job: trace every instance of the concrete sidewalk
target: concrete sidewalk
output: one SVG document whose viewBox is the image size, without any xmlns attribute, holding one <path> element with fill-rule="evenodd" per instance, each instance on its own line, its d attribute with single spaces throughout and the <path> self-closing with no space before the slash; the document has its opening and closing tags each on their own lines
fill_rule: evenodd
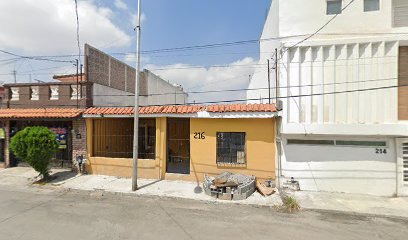
<svg viewBox="0 0 408 240">
<path fill-rule="evenodd" d="M 408 198 L 406 197 L 393 198 L 389 197 L 381 197 L 366 195 L 351 194 L 337 193 L 317 192 L 299 191 L 292 194 L 299 201 L 302 208 L 312 210 L 320 210 L 337 211 L 364 214 L 368 214 L 386 216 L 394 216 L 408 218 Z"/>
<path fill-rule="evenodd" d="M 213 198 L 205 194 L 201 186 L 197 186 L 197 184 L 192 182 L 180 181 L 158 180 L 142 179 L 138 179 L 138 185 L 139 189 L 135 192 L 131 192 L 131 179 L 113 177 L 109 176 L 81 175 L 81 176 L 64 182 L 52 183 L 55 185 L 70 189 L 81 190 L 102 190 L 108 192 L 128 194 L 153 196 L 190 199 L 195 200 L 222 203 L 228 203 L 243 204 L 267 206 L 275 206 L 283 204 L 279 195 L 275 194 L 269 197 L 263 197 L 260 193 L 256 192 L 247 199 L 239 201 L 226 201 Z"/>
<path fill-rule="evenodd" d="M 139 190 L 135 192 L 131 192 L 131 179 L 120 178 L 107 176 L 83 175 L 78 175 L 66 170 L 52 170 L 52 174 L 58 177 L 48 185 L 55 188 L 59 188 L 90 191 L 103 191 L 128 195 L 179 198 L 198 200 L 216 203 L 235 204 L 243 204 L 274 207 L 282 204 L 279 194 L 275 194 L 269 197 L 263 197 L 257 191 L 246 200 L 238 201 L 227 201 L 211 198 L 204 193 L 202 187 L 192 182 L 161 180 L 156 180 L 138 179 Z M 315 192 L 300 191 L 298 192 L 289 192 L 289 194 L 294 196 L 298 201 L 303 210 L 335 211 L 351 213 L 366 214 L 400 217 L 408 218 L 408 198 L 392 198 L 363 195 L 335 193 Z M 21 186 L 32 186 L 32 182 L 38 174 L 30 168 L 20 168 L 13 168 L 0 170 L 0 185 Z"/>
</svg>

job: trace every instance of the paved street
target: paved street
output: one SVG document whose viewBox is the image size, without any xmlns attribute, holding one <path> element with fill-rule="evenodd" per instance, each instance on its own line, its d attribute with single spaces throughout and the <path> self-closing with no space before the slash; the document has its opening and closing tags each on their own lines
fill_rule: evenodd
<svg viewBox="0 0 408 240">
<path fill-rule="evenodd" d="M 187 200 L 163 199 L 150 197 L 122 196 L 107 194 L 99 192 L 65 192 L 60 190 L 32 188 L 19 188 L 3 185 L 0 189 L 0 239 L 42 239 L 197 239 L 337 239 L 405 239 L 408 234 L 408 220 L 360 216 L 330 213 L 303 212 L 291 215 L 277 212 L 269 208 L 238 205 L 218 204 Z"/>
</svg>

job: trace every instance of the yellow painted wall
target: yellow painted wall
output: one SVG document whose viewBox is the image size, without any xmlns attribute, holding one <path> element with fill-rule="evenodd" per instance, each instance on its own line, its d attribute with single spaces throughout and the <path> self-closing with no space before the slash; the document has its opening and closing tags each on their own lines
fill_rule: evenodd
<svg viewBox="0 0 408 240">
<path fill-rule="evenodd" d="M 254 175 L 258 178 L 263 179 L 275 178 L 275 119 L 191 119 L 190 124 L 190 175 L 166 174 L 166 179 L 176 179 L 201 182 L 205 173 L 212 174 L 218 174 L 224 171 L 237 172 L 250 175 Z M 217 166 L 216 161 L 216 132 L 246 132 L 246 160 L 247 164 L 243 166 Z M 194 139 L 194 132 L 204 132 L 205 139 Z"/>
<path fill-rule="evenodd" d="M 275 178 L 275 119 L 190 119 L 190 174 L 185 175 L 179 174 L 170 174 L 166 173 L 166 118 L 156 118 L 156 159 L 152 160 L 144 160 L 140 159 L 138 163 L 138 173 L 141 178 L 178 180 L 196 181 L 201 182 L 205 173 L 212 174 L 217 174 L 224 171 L 237 172 L 250 175 L 254 175 L 260 179 Z M 242 166 L 217 166 L 216 161 L 216 132 L 246 132 L 246 165 Z M 92 144 L 91 140 L 92 132 L 92 120 L 87 118 L 88 144 L 88 156 L 87 169 L 88 173 L 100 175 L 107 175 L 125 177 L 131 177 L 132 169 L 132 159 L 120 159 L 114 158 L 92 157 Z M 204 132 L 206 139 L 194 139 L 194 132 Z"/>
<path fill-rule="evenodd" d="M 132 174 L 133 159 L 129 158 L 120 158 L 98 157 L 93 156 L 92 142 L 93 120 L 91 119 L 87 119 L 88 151 L 88 159 L 86 167 L 87 172 L 91 174 L 125 177 L 130 178 Z M 156 159 L 139 159 L 138 164 L 138 174 L 140 178 L 153 179 L 159 179 L 164 176 L 163 165 L 162 165 L 165 160 L 165 148 L 166 126 L 166 118 L 156 118 Z"/>
</svg>

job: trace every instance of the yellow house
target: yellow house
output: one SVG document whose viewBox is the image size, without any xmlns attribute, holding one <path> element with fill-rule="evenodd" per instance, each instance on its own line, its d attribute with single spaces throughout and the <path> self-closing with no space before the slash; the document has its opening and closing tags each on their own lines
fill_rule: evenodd
<svg viewBox="0 0 408 240">
<path fill-rule="evenodd" d="M 274 104 L 232 104 L 234 105 L 182 106 L 168 106 L 140 107 L 138 176 L 141 178 L 183 180 L 201 182 L 205 173 L 212 175 L 227 171 L 253 175 L 261 179 L 275 179 L 276 133 L 276 118 L 279 116 Z M 86 119 L 88 156 L 86 166 L 87 172 L 92 174 L 131 177 L 132 171 L 133 119 L 133 108 L 91 108 L 86 110 L 83 115 Z"/>
</svg>

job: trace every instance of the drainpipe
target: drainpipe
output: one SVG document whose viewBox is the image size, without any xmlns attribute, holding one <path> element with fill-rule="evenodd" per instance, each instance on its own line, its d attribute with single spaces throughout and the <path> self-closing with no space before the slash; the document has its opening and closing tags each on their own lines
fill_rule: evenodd
<svg viewBox="0 0 408 240">
<path fill-rule="evenodd" d="M 282 162 L 281 158 L 282 152 L 282 148 L 281 129 L 281 123 L 282 119 L 281 117 L 277 117 L 276 120 L 276 143 L 277 155 L 276 153 L 277 159 L 277 174 L 276 172 L 277 188 L 279 189 L 281 188 L 281 184 L 282 168 Z"/>
</svg>

